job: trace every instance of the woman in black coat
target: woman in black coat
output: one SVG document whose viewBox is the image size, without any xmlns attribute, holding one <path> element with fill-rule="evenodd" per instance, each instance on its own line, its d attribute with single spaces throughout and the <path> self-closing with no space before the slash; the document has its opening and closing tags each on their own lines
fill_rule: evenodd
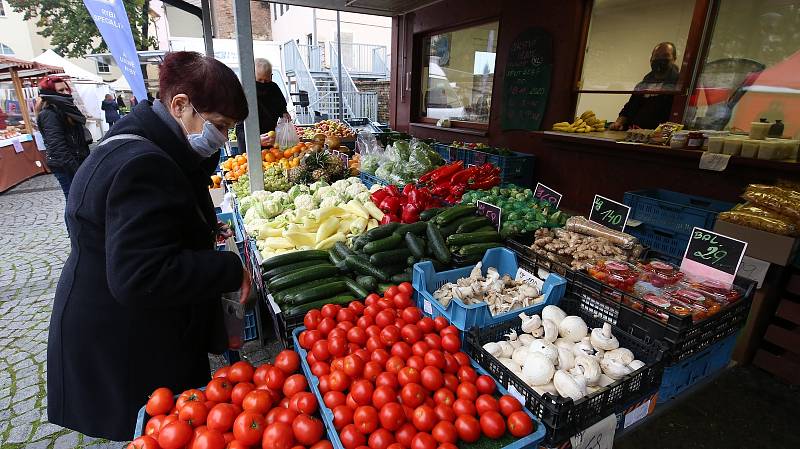
<svg viewBox="0 0 800 449">
<path fill-rule="evenodd" d="M 165 102 L 143 102 L 121 120 L 85 162 L 75 176 L 66 212 L 72 248 L 58 283 L 50 326 L 47 363 L 49 421 L 91 436 L 120 441 L 132 438 L 138 411 L 155 388 L 164 386 L 176 391 L 205 385 L 210 379 L 208 352 L 221 353 L 226 347 L 220 295 L 240 288 L 244 299 L 249 292 L 250 279 L 237 254 L 214 251 L 217 220 L 208 190 L 210 160 L 225 141 L 228 128 L 247 117 L 246 99 L 235 73 L 221 63 L 191 51 L 168 54 L 160 68 L 160 88 Z"/>
</svg>

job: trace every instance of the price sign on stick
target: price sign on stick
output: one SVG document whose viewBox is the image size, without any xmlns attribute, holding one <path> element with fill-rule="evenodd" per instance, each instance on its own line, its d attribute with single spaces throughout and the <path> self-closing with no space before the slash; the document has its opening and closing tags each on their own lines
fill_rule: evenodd
<svg viewBox="0 0 800 449">
<path fill-rule="evenodd" d="M 690 274 L 723 283 L 727 287 L 731 286 L 738 270 L 747 247 L 746 242 L 735 239 L 705 229 L 694 227 L 681 264 L 681 270 Z"/>
<path fill-rule="evenodd" d="M 491 221 L 493 226 L 497 228 L 499 233 L 501 226 L 501 217 L 502 209 L 497 206 L 483 201 L 477 200 L 476 205 L 479 214 L 483 215 Z"/>
<path fill-rule="evenodd" d="M 534 192 L 534 197 L 551 203 L 557 208 L 559 206 L 562 196 L 563 195 L 556 191 L 541 183 L 537 183 L 536 188 Z"/>
<path fill-rule="evenodd" d="M 623 232 L 625 228 L 630 212 L 630 207 L 621 203 L 609 199 L 599 195 L 595 195 L 592 207 L 589 216 L 589 220 L 605 226 L 611 229 Z"/>
</svg>

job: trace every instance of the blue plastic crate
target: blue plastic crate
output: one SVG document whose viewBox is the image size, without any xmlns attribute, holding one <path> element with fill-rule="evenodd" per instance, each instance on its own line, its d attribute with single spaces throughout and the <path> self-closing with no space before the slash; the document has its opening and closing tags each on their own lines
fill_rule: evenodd
<svg viewBox="0 0 800 449">
<path fill-rule="evenodd" d="M 631 207 L 630 218 L 655 226 L 661 229 L 688 235 L 694 226 L 706 229 L 712 229 L 718 213 L 731 209 L 736 204 L 698 196 L 690 195 L 662 189 L 650 189 L 628 192 L 624 193 L 624 204 Z"/>
<path fill-rule="evenodd" d="M 244 329 L 243 338 L 245 342 L 254 340 L 258 338 L 258 333 L 257 322 L 254 308 L 245 313 L 244 318 Z"/>
<path fill-rule="evenodd" d="M 663 374 L 662 383 L 659 390 L 658 403 L 662 404 L 671 400 L 690 387 L 725 368 L 729 362 L 738 337 L 738 332 L 724 338 L 691 357 L 671 366 L 666 367 Z"/>
<path fill-rule="evenodd" d="M 454 162 L 452 161 L 458 160 L 458 149 L 449 145 L 442 143 L 437 142 L 432 145 L 432 147 L 442 158 L 447 163 Z"/>
<path fill-rule="evenodd" d="M 319 390 L 319 379 L 314 376 L 306 359 L 308 353 L 300 346 L 298 338 L 301 332 L 305 330 L 305 327 L 300 327 L 291 332 L 295 350 L 300 356 L 302 370 L 307 379 L 311 389 L 316 398 L 319 405 L 319 410 L 328 433 L 329 439 L 335 449 L 344 449 L 338 434 L 334 429 L 333 420 L 333 413 L 325 404 L 323 397 Z M 531 434 L 525 437 L 519 439 L 500 449 L 535 449 L 539 447 L 539 443 L 544 439 L 546 432 L 546 428 L 539 419 L 528 410 L 523 408 L 526 414 L 530 416 L 534 423 L 535 427 L 535 431 Z M 470 358 L 470 363 L 479 375 L 490 375 L 477 362 Z M 508 394 L 508 390 L 505 389 L 501 383 L 495 381 L 497 388 L 497 393 L 500 395 Z"/>
<path fill-rule="evenodd" d="M 234 231 L 234 239 L 240 255 L 244 255 L 244 245 L 245 239 L 243 222 L 239 213 L 233 212 L 231 213 L 218 213 L 217 216 L 218 220 L 229 225 Z"/>
<path fill-rule="evenodd" d="M 669 262 L 679 264 L 682 259 L 689 240 L 689 234 L 677 233 L 679 232 L 665 230 L 649 224 L 643 223 L 637 226 L 632 226 L 626 227 L 626 232 L 638 238 L 643 245 L 660 253 L 659 256 Z"/>
<path fill-rule="evenodd" d="M 383 186 L 388 185 L 388 182 L 371 174 L 362 171 L 359 174 L 359 178 L 364 185 L 369 189 L 376 184 Z"/>
<path fill-rule="evenodd" d="M 506 321 L 518 316 L 522 312 L 529 314 L 539 313 L 547 304 L 555 304 L 564 296 L 566 289 L 566 280 L 559 275 L 551 273 L 547 277 L 542 288 L 545 299 L 541 303 L 531 306 L 496 315 L 492 315 L 486 304 L 477 304 L 467 305 L 457 298 L 453 299 L 445 309 L 433 296 L 434 292 L 443 285 L 449 282 L 454 282 L 461 278 L 468 277 L 475 265 L 437 273 L 434 269 L 432 262 L 422 262 L 414 265 L 412 282 L 418 303 L 418 307 L 431 317 L 443 316 L 460 330 L 465 331 L 475 326 L 481 327 Z M 516 276 L 519 266 L 516 256 L 512 251 L 505 248 L 492 248 L 487 251 L 482 260 L 482 269 L 484 276 L 489 267 L 495 267 L 501 276 L 505 275 Z"/>
<path fill-rule="evenodd" d="M 505 185 L 512 184 L 529 187 L 534 186 L 533 179 L 535 164 L 535 156 L 528 154 L 516 152 L 510 156 L 505 156 L 497 155 L 478 150 L 468 149 L 455 147 L 440 143 L 437 143 L 432 146 L 442 158 L 449 163 L 458 160 L 463 161 L 465 166 L 476 165 L 481 165 L 488 162 L 500 168 L 500 173 L 501 185 Z"/>
</svg>

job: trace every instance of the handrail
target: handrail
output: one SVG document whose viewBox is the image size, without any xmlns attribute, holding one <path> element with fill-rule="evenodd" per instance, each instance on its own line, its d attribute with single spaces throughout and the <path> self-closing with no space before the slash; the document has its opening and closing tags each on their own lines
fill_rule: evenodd
<svg viewBox="0 0 800 449">
<path fill-rule="evenodd" d="M 296 79 L 296 86 L 298 91 L 307 91 L 310 104 L 319 104 L 320 95 L 313 78 L 305 62 L 302 57 L 295 41 L 290 40 L 283 44 L 283 53 L 286 66 L 284 70 L 294 72 Z"/>
<path fill-rule="evenodd" d="M 386 47 L 381 45 L 350 43 L 346 43 L 342 42 L 343 66 L 347 68 L 350 73 L 364 75 L 387 77 L 389 73 L 386 54 Z M 330 42 L 331 48 L 336 48 L 337 42 Z M 349 49 L 349 57 L 347 57 Z"/>
<path fill-rule="evenodd" d="M 350 92 L 359 92 L 347 69 L 343 66 L 341 67 L 342 75 L 342 84 L 345 86 L 339 86 L 338 72 L 339 68 L 338 63 L 338 54 L 332 43 L 329 45 L 330 64 L 331 68 L 330 71 L 338 90 L 342 92 L 342 100 L 344 104 L 344 110 L 354 117 L 353 110 L 350 106 L 348 99 L 344 94 Z M 339 117 L 343 119 L 345 117 Z"/>
<path fill-rule="evenodd" d="M 307 65 L 310 71 L 323 71 L 322 45 L 318 45 L 296 44 L 303 60 Z"/>
<path fill-rule="evenodd" d="M 342 96 L 346 99 L 352 110 L 352 116 L 357 118 L 364 117 L 368 118 L 372 121 L 378 121 L 378 94 L 375 92 L 345 92 Z"/>
</svg>

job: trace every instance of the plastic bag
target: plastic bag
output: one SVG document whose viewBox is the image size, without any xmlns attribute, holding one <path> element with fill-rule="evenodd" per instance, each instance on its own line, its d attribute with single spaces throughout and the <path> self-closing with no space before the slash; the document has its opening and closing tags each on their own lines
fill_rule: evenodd
<svg viewBox="0 0 800 449">
<path fill-rule="evenodd" d="M 294 125 L 290 121 L 283 117 L 280 117 L 276 127 L 276 144 L 282 149 L 290 148 L 296 145 L 299 141 Z"/>
<path fill-rule="evenodd" d="M 374 174 L 378 168 L 385 160 L 383 148 L 378 144 L 373 134 L 363 130 L 358 135 L 356 147 L 360 155 L 360 165 L 359 170 L 366 173 Z"/>
<path fill-rule="evenodd" d="M 800 193 L 793 190 L 768 185 L 750 184 L 746 189 L 742 197 L 746 200 L 759 206 L 789 217 L 795 220 L 800 220 Z"/>
</svg>

